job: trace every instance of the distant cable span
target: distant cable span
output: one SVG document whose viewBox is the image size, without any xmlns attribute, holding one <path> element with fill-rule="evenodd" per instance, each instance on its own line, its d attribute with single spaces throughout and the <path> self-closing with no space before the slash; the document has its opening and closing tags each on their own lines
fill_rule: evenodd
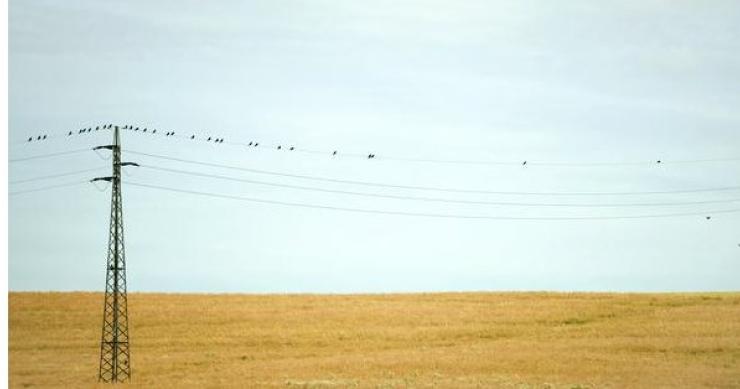
<svg viewBox="0 0 740 389">
<path fill-rule="evenodd" d="M 36 192 L 65 187 L 80 185 L 89 182 L 87 181 L 78 181 L 69 183 L 53 185 L 42 187 L 31 189 L 14 191 L 8 192 L 9 196 L 27 193 Z"/>
<path fill-rule="evenodd" d="M 373 182 L 329 178 L 255 169 L 215 163 L 192 160 L 129 150 L 124 151 L 128 153 L 160 159 L 212 167 L 242 171 L 254 173 L 316 181 L 387 188 L 456 193 L 481 194 L 512 195 L 551 196 L 616 196 L 695 193 L 730 191 L 740 190 L 740 186 L 734 186 L 698 189 L 663 191 L 605 192 L 538 192 L 504 191 L 478 190 L 443 187 L 418 186 L 394 184 L 388 184 Z"/>
<path fill-rule="evenodd" d="M 109 169 L 106 167 L 100 167 L 96 168 L 93 168 L 63 173 L 51 175 L 41 176 L 32 178 L 17 180 L 9 181 L 9 184 L 17 184 L 35 181 L 49 179 L 74 175 L 106 169 Z"/>
<path fill-rule="evenodd" d="M 575 217 L 509 217 L 503 216 L 469 215 L 425 213 L 406 212 L 343 207 L 327 206 L 307 203 L 270 200 L 190 190 L 173 188 L 169 187 L 139 183 L 127 182 L 128 185 L 165 191 L 211 197 L 259 203 L 294 207 L 373 214 L 454 219 L 502 220 L 543 221 L 576 221 L 599 220 L 618 220 L 679 217 L 684 216 L 699 216 L 740 212 L 740 208 L 716 210 L 703 212 L 693 212 L 639 215 L 623 216 L 597 216 Z"/>
<path fill-rule="evenodd" d="M 460 204 L 483 205 L 509 206 L 532 207 L 584 207 L 588 208 L 611 207 L 635 207 L 668 206 L 700 205 L 739 202 L 740 198 L 716 200 L 677 202 L 647 203 L 622 203 L 610 204 L 588 203 L 584 204 L 562 203 L 528 203 L 518 202 L 484 201 L 463 200 L 442 198 L 393 195 L 329 189 L 260 181 L 226 176 L 159 167 L 154 166 L 142 165 L 144 168 L 166 172 L 209 178 L 275 187 L 329 193 L 367 197 L 430 202 L 436 202 Z"/>
<path fill-rule="evenodd" d="M 518 161 L 502 161 L 480 160 L 421 158 L 394 156 L 384 154 L 348 152 L 327 149 L 323 150 L 309 149 L 293 146 L 290 142 L 281 144 L 276 143 L 256 142 L 263 149 L 267 147 L 284 151 L 318 155 L 346 157 L 387 161 L 426 163 L 439 164 L 465 165 L 500 166 L 511 166 L 574 167 L 599 167 L 622 166 L 651 166 L 665 164 L 682 164 L 724 162 L 740 162 L 740 157 L 694 159 L 680 160 L 662 159 L 658 157 L 641 161 L 587 162 L 553 162 L 522 159 Z M 243 147 L 253 147 L 255 142 L 224 141 L 224 138 L 218 138 L 214 136 L 201 136 L 176 134 L 172 131 L 164 134 L 160 132 L 156 134 L 165 137 L 169 136 L 188 141 L 194 141 Z M 139 131 L 133 131 L 137 134 L 146 135 L 146 133 Z"/>
<path fill-rule="evenodd" d="M 88 148 L 83 148 L 85 149 L 80 149 L 68 151 L 52 153 L 32 156 L 19 158 L 13 158 L 9 159 L 9 163 L 19 162 L 38 159 L 49 158 L 58 156 L 69 155 L 84 152 L 88 152 L 92 149 Z"/>
</svg>

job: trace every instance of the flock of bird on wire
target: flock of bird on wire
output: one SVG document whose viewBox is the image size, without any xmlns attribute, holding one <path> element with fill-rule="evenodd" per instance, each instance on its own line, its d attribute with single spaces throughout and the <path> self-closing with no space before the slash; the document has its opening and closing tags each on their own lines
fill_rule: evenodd
<svg viewBox="0 0 740 389">
<path fill-rule="evenodd" d="M 109 130 L 113 128 L 113 124 L 108 124 L 106 125 L 79 129 L 76 133 L 77 135 L 103 130 Z M 121 129 L 144 133 L 157 134 L 157 130 L 145 128 L 135 127 L 131 125 L 122 126 Z M 32 136 L 27 139 L 27 142 L 41 141 L 47 139 L 47 134 L 35 136 L 37 137 Z M 222 143 L 224 142 L 224 138 L 217 138 L 210 136 L 204 139 L 209 142 Z M 294 151 L 296 146 L 284 147 L 281 145 L 277 145 L 276 150 L 285 150 Z M 253 147 L 258 147 L 260 142 L 251 141 L 246 146 Z M 175 131 L 167 131 L 164 136 L 175 136 Z M 373 159 L 377 156 L 373 153 L 367 154 L 367 159 Z M 333 156 L 337 156 L 339 151 L 333 150 L 331 154 Z M 75 135 L 74 131 L 68 131 L 67 136 Z M 195 140 L 197 135 L 193 134 L 188 139 Z M 526 160 L 523 164 L 526 165 Z"/>
<path fill-rule="evenodd" d="M 76 134 L 83 134 L 101 130 L 109 130 L 113 128 L 113 124 L 106 124 L 108 125 L 84 128 L 77 130 Z M 131 126 L 133 125 L 124 125 L 121 129 L 144 133 L 156 134 L 158 130 Z M 42 141 L 47 139 L 47 134 L 32 136 L 27 139 L 27 142 Z M 219 138 L 210 136 L 206 138 L 202 137 L 203 140 L 217 144 L 224 143 L 224 138 Z M 292 151 L 296 150 L 295 146 L 283 147 L 281 144 L 274 147 L 278 150 L 285 150 Z M 252 147 L 257 147 L 261 144 L 255 141 L 251 141 L 245 146 Z M 376 154 L 372 153 L 369 153 L 364 156 L 368 159 L 372 159 L 376 158 Z M 175 131 L 169 131 L 164 134 L 165 137 L 175 136 Z M 339 153 L 338 150 L 334 150 L 329 154 L 336 157 Z M 196 134 L 193 134 L 188 137 L 191 141 L 196 139 Z M 520 164 L 525 167 L 528 165 L 528 161 L 524 160 Z M 658 159 L 653 162 L 658 165 L 662 163 L 662 159 Z M 67 136 L 75 135 L 75 131 L 68 131 Z"/>
<path fill-rule="evenodd" d="M 89 133 L 96 131 L 113 129 L 113 123 L 100 126 L 83 128 L 76 131 L 68 131 L 65 137 Z M 177 135 L 184 139 L 205 141 L 220 144 L 224 143 L 224 138 L 210 136 L 206 137 L 201 137 L 194 134 L 188 136 Z M 135 127 L 131 125 L 125 125 L 120 129 L 136 132 L 162 135 L 163 132 L 143 127 Z M 34 142 L 45 141 L 56 136 L 45 134 L 40 134 L 28 138 L 26 142 Z M 230 143 L 233 145 L 241 145 L 249 147 L 258 147 L 261 143 L 254 141 L 247 143 Z M 368 159 L 373 159 L 377 156 L 373 153 L 366 154 L 355 154 L 349 153 L 348 155 L 359 157 L 365 157 Z M 338 150 L 320 152 L 319 151 L 299 150 L 303 152 L 320 153 L 327 153 L 333 156 L 338 156 Z M 278 150 L 285 150 L 292 151 L 296 150 L 295 146 L 284 147 L 281 145 L 272 145 Z M 175 131 L 168 131 L 163 133 L 165 137 L 177 136 Z M 652 162 L 659 165 L 664 161 L 657 159 Z M 525 167 L 528 165 L 528 161 L 525 160 L 520 164 Z M 713 217 L 707 215 L 705 219 L 709 220 Z M 446 162 L 437 160 L 431 162 Z"/>
</svg>

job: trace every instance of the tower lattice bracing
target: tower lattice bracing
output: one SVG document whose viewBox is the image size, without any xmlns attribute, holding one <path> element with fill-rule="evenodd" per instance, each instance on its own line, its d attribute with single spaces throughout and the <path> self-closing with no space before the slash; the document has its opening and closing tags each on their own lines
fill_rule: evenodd
<svg viewBox="0 0 740 389">
<path fill-rule="evenodd" d="M 111 177 L 101 177 L 94 180 L 109 181 L 112 185 L 112 196 L 110 216 L 109 243 L 106 268 L 106 281 L 99 370 L 99 381 L 106 382 L 120 382 L 129 380 L 131 376 L 131 370 L 129 346 L 129 335 L 127 301 L 126 262 L 124 244 L 124 236 L 121 185 L 121 153 L 119 133 L 119 128 L 114 127 L 114 144 L 109 146 L 101 146 L 95 149 L 108 149 L 112 151 L 112 159 L 113 171 Z"/>
</svg>

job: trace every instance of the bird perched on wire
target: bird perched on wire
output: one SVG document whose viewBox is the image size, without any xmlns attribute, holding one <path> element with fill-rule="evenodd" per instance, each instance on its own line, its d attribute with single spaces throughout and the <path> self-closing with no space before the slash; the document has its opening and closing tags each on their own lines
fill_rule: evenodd
<svg viewBox="0 0 740 389">
<path fill-rule="evenodd" d="M 711 218 L 711 216 L 706 216 L 706 220 L 710 220 Z"/>
<path fill-rule="evenodd" d="M 39 135 L 37 138 L 37 140 L 41 140 L 41 136 Z"/>
<path fill-rule="evenodd" d="M 251 140 L 248 145 L 248 146 L 252 146 L 253 144 L 253 143 Z"/>
<path fill-rule="evenodd" d="M 525 161 L 527 160 L 523 161 L 522 166 L 526 166 L 527 165 L 527 161 Z"/>
<path fill-rule="evenodd" d="M 47 135 L 43 135 L 43 138 L 41 138 L 45 140 L 47 137 Z"/>
<path fill-rule="evenodd" d="M 337 151 L 335 151 L 337 150 L 333 151 L 332 155 L 335 156 L 337 155 Z"/>
<path fill-rule="evenodd" d="M 293 151 L 295 149 L 292 145 L 289 149 L 291 151 Z"/>
<path fill-rule="evenodd" d="M 191 135 L 190 139 L 195 139 L 195 136 L 193 135 Z"/>
<path fill-rule="evenodd" d="M 277 147 L 277 150 L 281 150 L 281 146 L 279 144 Z"/>
<path fill-rule="evenodd" d="M 29 137 L 28 140 L 28 142 L 31 142 L 33 139 L 33 137 Z"/>
<path fill-rule="evenodd" d="M 207 141 L 211 141 L 212 138 L 210 137 L 208 137 Z"/>
<path fill-rule="evenodd" d="M 69 131 L 68 136 L 71 136 L 72 135 L 72 131 Z"/>
<path fill-rule="evenodd" d="M 254 146 L 256 147 L 260 144 L 258 142 L 255 142 Z"/>
</svg>

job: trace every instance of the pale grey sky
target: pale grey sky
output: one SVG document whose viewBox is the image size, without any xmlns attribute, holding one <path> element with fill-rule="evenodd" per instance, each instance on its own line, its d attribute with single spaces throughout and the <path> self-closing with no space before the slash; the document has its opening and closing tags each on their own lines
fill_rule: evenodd
<svg viewBox="0 0 740 389">
<path fill-rule="evenodd" d="M 25 143 L 27 136 L 60 133 L 106 123 L 117 123 L 273 145 L 294 145 L 300 149 L 340 150 L 340 157 L 210 144 L 123 132 L 124 149 L 287 173 L 394 184 L 526 192 L 665 191 L 740 185 L 740 161 L 656 165 L 649 162 L 740 157 L 740 5 L 735 1 L 626 1 L 604 2 L 487 1 L 287 2 L 261 1 L 66 1 L 12 0 L 9 7 L 9 152 L 11 159 L 110 143 L 109 133 Z M 138 291 L 282 292 L 360 292 L 463 290 L 740 290 L 740 213 L 712 214 L 711 210 L 740 208 L 740 203 L 624 208 L 523 207 L 419 202 L 319 193 L 184 176 L 141 168 L 124 177 L 127 181 L 282 201 L 407 212 L 524 217 L 598 216 L 696 212 L 703 215 L 655 219 L 579 221 L 462 220 L 361 214 L 285 207 L 159 191 L 123 184 L 129 288 Z M 84 185 L 9 197 L 9 286 L 11 290 L 99 290 L 103 288 L 110 192 Z M 396 195 L 429 196 L 472 201 L 603 203 L 653 203 L 737 199 L 740 191 L 667 195 L 571 197 L 431 193 L 304 181 L 168 162 L 123 152 L 126 161 L 287 184 Z M 92 152 L 9 164 L 10 182 L 109 164 Z M 638 166 L 547 166 L 434 164 L 388 160 L 384 156 L 462 160 L 590 162 L 597 161 L 647 162 Z M 101 172 L 10 185 L 10 191 L 87 179 Z M 343 153 L 377 153 L 377 160 L 343 157 Z"/>
</svg>

